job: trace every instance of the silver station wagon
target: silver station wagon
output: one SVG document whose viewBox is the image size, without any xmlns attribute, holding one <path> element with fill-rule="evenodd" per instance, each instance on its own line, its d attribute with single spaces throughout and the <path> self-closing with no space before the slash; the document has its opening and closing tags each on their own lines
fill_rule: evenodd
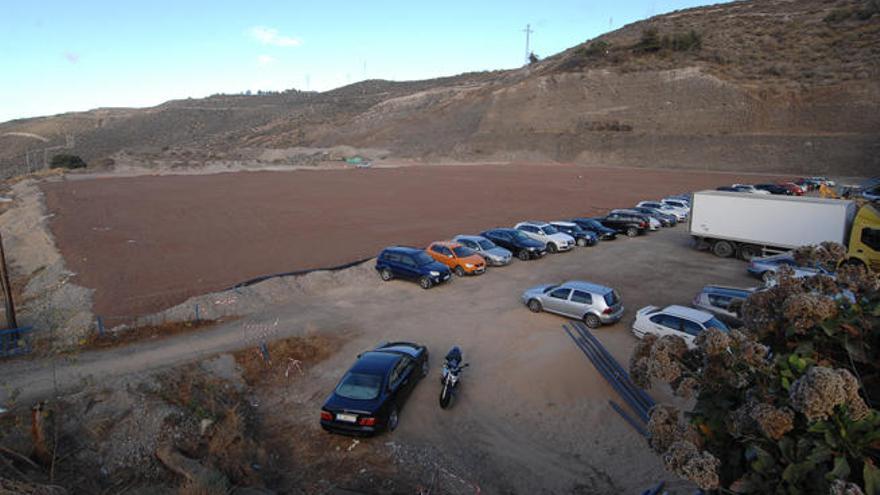
<svg viewBox="0 0 880 495">
<path fill-rule="evenodd" d="M 584 281 L 569 281 L 562 284 L 544 284 L 526 290 L 522 296 L 522 301 L 533 312 L 545 311 L 581 320 L 590 328 L 596 328 L 604 324 L 611 324 L 619 320 L 623 314 L 624 308 L 619 295 L 616 291 L 608 287 Z"/>
</svg>

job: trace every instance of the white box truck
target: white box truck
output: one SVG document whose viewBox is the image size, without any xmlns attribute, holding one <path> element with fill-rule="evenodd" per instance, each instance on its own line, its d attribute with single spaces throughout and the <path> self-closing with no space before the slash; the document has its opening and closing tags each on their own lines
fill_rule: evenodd
<svg viewBox="0 0 880 495">
<path fill-rule="evenodd" d="M 735 255 L 747 260 L 760 255 L 787 251 L 801 246 L 830 241 L 847 246 L 851 229 L 858 208 L 854 202 L 845 200 L 714 191 L 704 191 L 693 194 L 689 231 L 697 242 L 697 247 L 710 250 L 719 257 L 729 257 Z"/>
</svg>

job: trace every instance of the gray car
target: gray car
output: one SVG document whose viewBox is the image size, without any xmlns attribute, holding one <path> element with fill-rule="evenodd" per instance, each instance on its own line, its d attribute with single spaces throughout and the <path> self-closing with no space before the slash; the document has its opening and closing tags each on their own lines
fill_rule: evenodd
<svg viewBox="0 0 880 495">
<path fill-rule="evenodd" d="M 590 328 L 596 328 L 603 324 L 612 324 L 620 319 L 624 311 L 624 307 L 617 292 L 608 287 L 584 281 L 569 281 L 562 284 L 544 284 L 526 290 L 522 295 L 522 301 L 533 312 L 547 311 L 564 316 L 581 320 Z"/>
<path fill-rule="evenodd" d="M 503 266 L 509 264 L 512 258 L 512 252 L 495 244 L 490 240 L 480 236 L 470 235 L 458 235 L 453 238 L 453 241 L 457 242 L 473 250 L 485 259 L 488 266 Z"/>
<path fill-rule="evenodd" d="M 707 285 L 695 296 L 691 306 L 712 313 L 725 323 L 734 327 L 740 327 L 742 324 L 739 312 L 742 304 L 748 297 L 757 290 L 754 288 L 739 288 L 711 285 Z"/>
</svg>

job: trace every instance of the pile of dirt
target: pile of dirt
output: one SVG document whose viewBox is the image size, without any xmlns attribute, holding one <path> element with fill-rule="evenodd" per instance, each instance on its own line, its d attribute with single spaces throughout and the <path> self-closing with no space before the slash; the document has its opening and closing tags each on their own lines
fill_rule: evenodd
<svg viewBox="0 0 880 495">
<path fill-rule="evenodd" d="M 36 338 L 63 347 L 75 344 L 87 336 L 93 328 L 93 317 L 91 310 L 93 290 L 82 288 L 69 280 L 75 274 L 68 270 L 64 261 L 56 246 L 47 221 L 49 216 L 40 190 L 35 179 L 25 179 L 12 184 L 8 195 L 14 202 L 0 217 L 0 225 L 7 258 L 15 285 L 22 287 L 17 305 L 19 326 L 32 326 L 36 331 Z"/>
</svg>

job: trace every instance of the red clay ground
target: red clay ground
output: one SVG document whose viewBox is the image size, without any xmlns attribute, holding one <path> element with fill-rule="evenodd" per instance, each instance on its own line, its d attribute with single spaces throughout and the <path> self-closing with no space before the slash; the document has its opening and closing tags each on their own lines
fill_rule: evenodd
<svg viewBox="0 0 880 495">
<path fill-rule="evenodd" d="M 194 295 L 221 289 L 250 278 L 272 273 L 333 266 L 372 256 L 387 244 L 423 245 L 461 233 L 476 233 L 492 226 L 508 226 L 525 219 L 557 219 L 580 215 L 596 215 L 610 208 L 629 206 L 638 201 L 735 182 L 752 182 L 774 178 L 688 171 L 582 167 L 565 165 L 485 165 L 477 166 L 426 166 L 384 169 L 230 173 L 226 174 L 73 180 L 42 183 L 48 208 L 54 215 L 50 226 L 69 268 L 78 274 L 76 283 L 95 289 L 94 312 L 105 317 L 128 317 L 150 313 L 176 304 Z"/>
</svg>

